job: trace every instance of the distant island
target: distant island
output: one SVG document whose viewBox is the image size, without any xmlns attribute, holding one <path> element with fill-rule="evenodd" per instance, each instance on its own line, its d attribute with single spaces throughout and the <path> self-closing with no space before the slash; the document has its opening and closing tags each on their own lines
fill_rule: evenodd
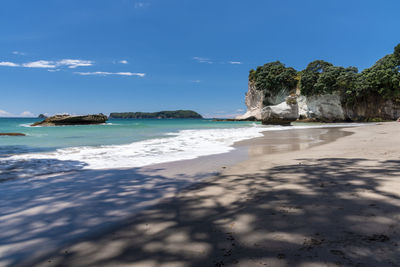
<svg viewBox="0 0 400 267">
<path fill-rule="evenodd" d="M 110 113 L 109 118 L 128 119 L 202 119 L 203 117 L 198 113 L 194 111 L 190 110 L 178 110 L 174 111 L 164 111 L 148 113 L 149 112 L 123 112 L 119 113 L 115 112 L 114 113 Z"/>
<path fill-rule="evenodd" d="M 47 118 L 47 116 L 43 114 L 41 114 L 37 117 L 43 119 Z"/>
</svg>

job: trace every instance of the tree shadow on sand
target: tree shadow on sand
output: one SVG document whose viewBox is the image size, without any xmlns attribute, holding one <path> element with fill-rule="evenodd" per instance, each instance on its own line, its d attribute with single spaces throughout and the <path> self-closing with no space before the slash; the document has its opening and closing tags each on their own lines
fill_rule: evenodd
<svg viewBox="0 0 400 267">
<path fill-rule="evenodd" d="M 23 178 L 19 176 L 18 168 L 13 168 L 9 170 L 8 176 L 16 178 L 0 184 L 0 266 L 32 266 L 27 261 L 40 257 L 55 249 L 75 242 L 77 238 L 86 237 L 114 226 L 141 210 L 157 203 L 166 196 L 170 196 L 196 180 L 211 175 L 211 172 L 197 173 L 190 177 L 184 175 L 178 171 L 169 177 L 160 175 L 164 169 L 155 167 L 143 168 L 103 170 L 86 170 Z M 48 165 L 33 160 L 26 160 L 23 164 L 26 173 L 26 166 L 30 166 L 38 172 L 48 172 L 42 168 L 66 168 L 72 165 L 76 170 L 86 165 L 82 162 L 76 161 L 64 161 L 47 159 Z"/>
<path fill-rule="evenodd" d="M 158 266 L 164 264 L 175 266 L 307 266 L 343 265 L 352 266 L 400 266 L 400 231 L 399 227 L 400 215 L 400 196 L 391 186 L 400 183 L 400 161 L 374 161 L 358 158 L 325 158 L 320 160 L 298 159 L 296 164 L 276 167 L 248 176 L 221 176 L 193 186 L 185 190 L 176 197 L 171 198 L 144 211 L 114 230 L 102 235 L 90 237 L 64 249 L 60 252 L 44 258 L 43 266 L 114 266 L 119 265 Z"/>
<path fill-rule="evenodd" d="M 22 178 L 29 178 L 37 175 L 50 174 L 59 172 L 74 171 L 83 169 L 87 164 L 83 162 L 72 160 L 61 160 L 49 158 L 45 158 L 43 159 L 26 159 L 28 160 L 21 159 L 15 160 L 11 159 L 1 160 L 0 163 L 0 183 L 4 182 L 18 179 Z"/>
</svg>

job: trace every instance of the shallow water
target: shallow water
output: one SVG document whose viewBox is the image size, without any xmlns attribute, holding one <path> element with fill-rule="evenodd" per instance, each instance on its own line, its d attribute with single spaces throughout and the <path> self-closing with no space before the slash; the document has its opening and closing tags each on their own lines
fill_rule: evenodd
<svg viewBox="0 0 400 267">
<path fill-rule="evenodd" d="M 231 146 L 236 142 L 256 137 L 261 137 L 263 131 L 274 131 L 333 126 L 337 127 L 341 125 L 298 125 L 289 127 L 277 126 L 264 126 L 259 123 L 251 122 L 220 122 L 204 119 L 197 120 L 183 119 L 160 120 L 156 119 L 110 119 L 106 124 L 98 125 L 65 126 L 49 127 L 32 127 L 28 126 L 39 119 L 0 118 L 0 132 L 19 132 L 24 133 L 28 136 L 22 137 L 0 136 L 0 181 L 45 174 L 72 171 L 84 169 L 105 169 L 138 167 L 167 162 L 191 159 L 203 156 L 224 153 L 235 149 Z"/>
</svg>

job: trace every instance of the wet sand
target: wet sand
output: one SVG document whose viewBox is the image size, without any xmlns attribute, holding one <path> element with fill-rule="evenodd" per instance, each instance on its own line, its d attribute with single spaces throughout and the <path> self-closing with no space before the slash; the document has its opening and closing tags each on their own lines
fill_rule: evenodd
<svg viewBox="0 0 400 267">
<path fill-rule="evenodd" d="M 74 244 L 66 244 L 64 248 L 42 258 L 35 266 L 330 266 L 343 265 L 378 266 L 395 266 L 399 264 L 400 179 L 398 131 L 400 126 L 397 122 L 378 125 L 343 129 L 316 129 L 274 132 L 269 132 L 263 137 L 237 143 L 235 152 L 214 156 L 150 167 L 138 170 L 144 177 L 141 182 L 147 187 L 149 198 L 141 202 L 142 206 L 121 210 L 121 206 L 105 206 L 106 211 L 113 208 L 117 211 L 136 214 L 123 222 L 110 224 L 107 229 L 103 227 L 86 235 L 76 235 Z M 181 186 L 160 184 L 153 178 L 158 178 L 165 183 L 167 177 L 181 178 Z M 94 213 L 88 205 L 87 211 L 100 220 L 109 218 L 99 210 Z M 100 197 L 115 202 L 126 198 L 115 199 L 115 190 Z M 128 173 L 113 173 L 131 178 L 133 173 L 130 169 Z M 203 178 L 202 182 L 187 186 L 197 178 Z M 217 176 L 205 178 L 216 172 L 222 172 Z M 96 194 L 100 188 L 85 193 Z M 53 240 L 49 236 L 47 241 L 50 247 Z M 146 191 L 135 191 L 143 196 Z M 18 263 L 33 264 L 27 260 Z M 67 231 L 64 237 L 74 234 Z"/>
</svg>

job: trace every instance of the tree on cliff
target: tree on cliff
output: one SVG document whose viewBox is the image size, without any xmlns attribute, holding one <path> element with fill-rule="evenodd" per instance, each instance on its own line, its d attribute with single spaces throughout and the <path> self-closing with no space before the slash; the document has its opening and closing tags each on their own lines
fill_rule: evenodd
<svg viewBox="0 0 400 267">
<path fill-rule="evenodd" d="M 396 46 L 394 54 L 390 54 L 377 61 L 373 66 L 367 69 L 363 70 L 359 78 L 355 92 L 356 96 L 361 97 L 368 95 L 379 95 L 386 99 L 396 98 L 400 97 L 400 55 L 399 57 L 400 49 L 400 45 Z"/>
<path fill-rule="evenodd" d="M 398 44 L 394 49 L 394 55 L 396 58 L 396 59 L 400 61 L 400 44 Z"/>
<path fill-rule="evenodd" d="M 321 60 L 317 60 L 308 64 L 307 68 L 301 72 L 300 87 L 302 94 L 307 96 L 314 95 L 331 93 L 336 92 L 344 92 L 349 89 L 352 90 L 355 86 L 357 78 L 358 69 L 354 67 L 350 67 L 346 68 L 334 65 L 328 62 Z"/>
<path fill-rule="evenodd" d="M 328 67 L 332 66 L 332 64 L 322 60 L 317 60 L 312 62 L 307 65 L 306 69 L 301 72 L 300 87 L 301 93 L 306 96 L 313 95 L 318 93 L 317 89 L 315 86 L 321 73 L 324 73 L 327 69 Z"/>
<path fill-rule="evenodd" d="M 258 90 L 263 90 L 266 97 L 274 95 L 283 90 L 291 91 L 295 89 L 297 84 L 296 76 L 298 72 L 293 68 L 289 67 L 285 67 L 285 65 L 278 61 L 268 63 L 262 66 L 258 66 L 256 70 L 250 70 L 249 77 L 249 81 L 255 85 Z"/>
<path fill-rule="evenodd" d="M 366 69 L 359 73 L 357 68 L 353 67 L 343 68 L 322 60 L 316 60 L 308 64 L 306 68 L 300 72 L 296 72 L 293 68 L 287 67 L 279 61 L 271 62 L 259 67 L 255 70 L 251 70 L 249 76 L 249 81 L 254 84 L 257 89 L 264 91 L 266 97 L 277 94 L 285 89 L 290 91 L 296 87 L 298 80 L 301 94 L 307 96 L 325 94 L 336 92 L 342 96 L 342 101 L 347 102 L 352 102 L 370 97 L 381 97 L 385 99 L 397 99 L 400 103 L 400 43 L 394 49 L 393 54 L 390 54 L 377 61 L 372 67 Z"/>
</svg>

